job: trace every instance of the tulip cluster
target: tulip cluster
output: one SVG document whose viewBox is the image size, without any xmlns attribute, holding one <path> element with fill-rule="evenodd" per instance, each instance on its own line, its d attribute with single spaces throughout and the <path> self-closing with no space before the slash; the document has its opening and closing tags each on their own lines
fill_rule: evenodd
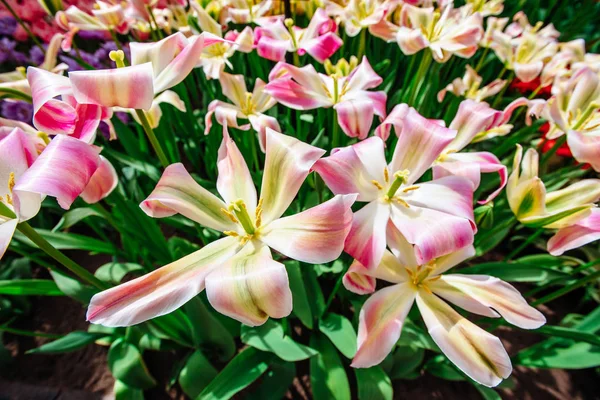
<svg viewBox="0 0 600 400">
<path fill-rule="evenodd" d="M 499 338 L 468 320 L 447 303 L 483 317 L 498 318 L 523 329 L 538 329 L 547 321 L 511 284 L 491 275 L 461 274 L 461 267 L 490 250 L 478 247 L 477 237 L 500 232 L 482 221 L 481 210 L 504 209 L 510 227 L 539 229 L 526 245 L 548 232 L 547 253 L 557 256 L 600 239 L 600 180 L 593 177 L 600 171 L 600 55 L 587 53 L 583 38 L 563 43 L 553 24 L 531 23 L 523 12 L 504 18 L 502 0 L 472 0 L 457 8 L 452 0 L 360 0 L 289 2 L 230 0 L 160 2 L 143 0 L 97 1 L 91 6 L 53 7 L 51 18 L 60 29 L 47 46 L 44 63 L 0 74 L 0 94 L 9 101 L 31 101 L 34 110 L 31 123 L 0 118 L 0 257 L 6 253 L 16 230 L 39 213 L 45 196 L 53 197 L 67 211 L 79 196 L 88 204 L 103 202 L 126 180 L 120 175 L 161 164 L 152 190 L 141 189 L 143 216 L 171 221 L 169 225 L 211 232 L 201 248 L 157 269 L 146 264 L 146 274 L 95 294 L 88 303 L 87 320 L 108 327 L 132 326 L 174 312 L 204 291 L 213 309 L 252 328 L 291 315 L 297 302 L 285 264 L 291 261 L 319 265 L 340 259 L 349 266 L 339 274 L 339 284 L 357 295 L 372 294 L 358 310 L 357 350 L 350 365 L 362 369 L 380 364 L 393 352 L 402 332 L 414 302 L 433 342 L 462 373 L 483 386 L 495 387 L 512 373 L 511 360 Z M 102 68 L 73 71 L 56 59 L 62 53 L 78 60 L 78 46 L 90 31 L 116 44 Z M 146 161 L 114 156 L 111 149 L 120 145 L 123 126 L 114 113 L 130 113 L 145 148 Z M 530 97 L 511 96 L 511 80 L 534 84 Z M 543 140 L 553 140 L 553 146 L 540 146 L 539 119 L 550 124 Z M 170 146 L 156 131 L 167 123 L 175 132 Z M 575 161 L 592 167 L 585 169 L 555 153 L 565 145 Z M 182 139 L 202 124 L 196 143 Z M 201 155 L 188 163 L 179 153 Z M 107 125 L 109 141 L 96 133 Z M 516 151 L 510 174 L 508 166 L 511 150 Z M 489 78 L 494 64 L 502 71 Z M 376 55 L 374 49 L 384 49 L 388 56 Z M 553 171 L 569 170 L 564 179 Z M 378 287 L 377 280 L 391 283 Z"/>
</svg>

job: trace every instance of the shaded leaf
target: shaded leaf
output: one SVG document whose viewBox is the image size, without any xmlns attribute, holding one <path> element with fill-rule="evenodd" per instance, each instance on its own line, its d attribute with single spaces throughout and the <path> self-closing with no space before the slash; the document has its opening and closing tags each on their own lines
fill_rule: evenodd
<svg viewBox="0 0 600 400">
<path fill-rule="evenodd" d="M 357 336 L 351 322 L 346 318 L 340 315 L 332 313 L 328 313 L 319 323 L 319 330 L 326 335 L 343 355 L 348 358 L 353 358 L 357 350 Z"/>
<path fill-rule="evenodd" d="M 54 281 L 50 280 L 29 279 L 27 280 L 4 280 L 0 281 L 0 295 L 29 295 L 52 296 L 63 296 L 64 294 L 58 287 Z"/>
<path fill-rule="evenodd" d="M 63 273 L 55 271 L 49 271 L 59 289 L 66 295 L 79 301 L 84 304 L 88 304 L 92 296 L 99 291 L 95 288 L 82 284 L 77 280 Z"/>
<path fill-rule="evenodd" d="M 84 347 L 92 343 L 101 338 L 107 335 L 103 333 L 96 333 L 81 331 L 74 331 L 61 338 L 45 344 L 39 347 L 27 351 L 27 354 L 47 354 L 64 353 L 74 351 Z"/>
<path fill-rule="evenodd" d="M 390 379 L 380 366 L 376 366 L 369 368 L 358 368 L 354 369 L 358 387 L 358 400 L 391 400 L 393 397 L 393 388 Z"/>
<path fill-rule="evenodd" d="M 284 398 L 286 393 L 290 387 L 296 375 L 296 371 L 295 364 L 276 360 L 270 365 L 269 369 L 262 378 L 260 383 L 256 389 L 249 393 L 247 397 L 250 399 L 263 400 L 279 400 Z"/>
<path fill-rule="evenodd" d="M 264 351 L 272 352 L 285 361 L 299 361 L 316 355 L 318 352 L 311 348 L 295 342 L 289 336 L 285 336 L 283 329 L 279 323 L 269 319 L 263 325 L 255 327 L 249 327 L 242 324 L 241 335 L 241 339 L 244 343 Z"/>
<path fill-rule="evenodd" d="M 196 398 L 218 373 L 217 371 L 206 358 L 201 351 L 196 350 L 189 357 L 180 372 L 178 381 L 185 394 L 191 398 Z"/>
<path fill-rule="evenodd" d="M 314 399 L 326 399 L 349 400 L 351 397 L 349 384 L 347 376 L 341 361 L 335 348 L 324 335 L 316 334 L 311 336 L 310 346 L 319 351 L 318 355 L 310 359 L 310 379 Z"/>
<path fill-rule="evenodd" d="M 141 265 L 133 263 L 124 263 L 112 262 L 103 265 L 97 269 L 94 275 L 99 279 L 103 281 L 112 283 L 119 284 L 126 274 L 136 271 L 143 271 L 143 267 Z"/>
<path fill-rule="evenodd" d="M 119 339 L 112 344 L 108 353 L 108 362 L 109 368 L 114 377 L 129 386 L 136 389 L 148 389 L 156 385 L 154 378 L 150 374 L 145 364 L 140 352 L 134 345 L 123 340 Z"/>
<path fill-rule="evenodd" d="M 288 274 L 290 288 L 292 293 L 293 301 L 293 314 L 297 316 L 303 324 L 305 326 L 312 330 L 313 326 L 313 317 L 311 308 L 298 262 L 297 261 L 285 262 L 286 269 Z"/>
<path fill-rule="evenodd" d="M 52 230 L 54 232 L 64 229 L 67 229 L 75 225 L 82 220 L 92 216 L 102 217 L 102 215 L 97 211 L 90 207 L 79 207 L 81 208 L 72 209 L 64 213 L 59 221 L 56 225 Z"/>
</svg>

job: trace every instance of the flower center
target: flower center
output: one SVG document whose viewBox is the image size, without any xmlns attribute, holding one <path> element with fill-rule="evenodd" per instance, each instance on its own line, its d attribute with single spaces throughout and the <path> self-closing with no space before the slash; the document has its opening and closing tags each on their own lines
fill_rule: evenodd
<svg viewBox="0 0 600 400">
<path fill-rule="evenodd" d="M 245 101 L 242 103 L 240 108 L 243 114 L 247 116 L 252 115 L 256 111 L 256 107 L 252 99 L 252 93 L 247 92 L 246 94 Z"/>
<path fill-rule="evenodd" d="M 430 275 L 436 268 L 435 261 L 432 261 L 425 265 L 416 267 L 417 269 L 405 268 L 410 278 L 411 283 L 418 289 L 423 289 L 430 293 L 431 293 L 428 283 L 435 281 L 441 278 L 440 274 L 431 278 Z"/>
<path fill-rule="evenodd" d="M 242 244 L 244 244 L 248 241 L 258 236 L 262 221 L 262 199 L 260 199 L 255 211 L 255 216 L 254 221 L 251 217 L 245 203 L 242 199 L 238 199 L 230 204 L 227 210 L 223 208 L 220 210 L 231 219 L 235 223 L 240 224 L 246 234 L 241 237 Z M 223 233 L 229 236 L 240 237 L 240 234 L 235 231 L 224 231 Z"/>
<path fill-rule="evenodd" d="M 409 170 L 403 170 L 395 172 L 393 176 L 394 180 L 390 183 L 389 171 L 388 172 L 387 166 L 384 170 L 384 181 L 386 185 L 389 184 L 386 194 L 383 196 L 383 200 L 388 203 L 393 201 L 402 205 L 407 208 L 411 208 L 405 200 L 401 198 L 401 195 L 417 189 L 420 187 L 416 185 L 412 185 L 401 188 L 407 181 L 410 174 Z M 373 185 L 379 190 L 384 190 L 386 187 L 376 180 L 372 180 Z M 402 190 L 398 193 L 400 189 Z"/>
</svg>

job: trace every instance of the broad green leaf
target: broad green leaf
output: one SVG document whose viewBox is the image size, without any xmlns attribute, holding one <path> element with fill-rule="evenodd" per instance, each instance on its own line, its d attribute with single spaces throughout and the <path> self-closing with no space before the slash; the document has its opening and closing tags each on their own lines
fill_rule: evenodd
<svg viewBox="0 0 600 400">
<path fill-rule="evenodd" d="M 440 352 L 439 348 L 431 338 L 429 334 L 416 325 L 410 321 L 406 321 L 404 326 L 402 330 L 401 336 L 397 344 L 399 346 L 414 346 L 433 351 Z"/>
<path fill-rule="evenodd" d="M 559 338 L 572 339 L 576 341 L 582 342 L 586 342 L 593 345 L 600 346 L 600 337 L 592 333 L 587 332 L 583 332 L 577 329 L 570 328 L 559 326 L 555 326 L 547 325 L 541 327 L 536 330 L 536 332 L 547 336 Z"/>
<path fill-rule="evenodd" d="M 494 389 L 483 386 L 475 382 L 472 382 L 474 387 L 475 387 L 482 396 L 484 400 L 502 400 L 502 398 Z"/>
<path fill-rule="evenodd" d="M 112 344 L 108 353 L 108 365 L 114 377 L 132 388 L 145 390 L 155 386 L 156 382 L 149 372 L 146 366 L 139 350 L 132 344 L 127 342 L 123 339 L 119 339 Z"/>
<path fill-rule="evenodd" d="M 103 241 L 86 236 L 72 233 L 53 232 L 45 229 L 36 229 L 37 232 L 45 239 L 56 248 L 60 250 L 79 250 L 97 253 L 114 254 L 118 253 L 116 247 L 111 243 L 107 243 Z M 32 242 L 20 232 L 15 232 L 15 238 L 22 242 L 27 244 L 32 247 L 36 247 L 34 243 Z"/>
<path fill-rule="evenodd" d="M 97 269 L 94 275 L 99 279 L 103 281 L 112 283 L 119 284 L 126 274 L 136 271 L 143 271 L 143 267 L 141 265 L 133 263 L 124 263 L 112 262 L 103 265 Z"/>
<path fill-rule="evenodd" d="M 270 366 L 268 370 L 261 379 L 260 383 L 257 388 L 250 393 L 247 397 L 249 399 L 262 400 L 279 400 L 285 398 L 286 393 L 290 387 L 296 375 L 296 371 L 295 364 L 276 360 Z"/>
<path fill-rule="evenodd" d="M 381 367 L 377 366 L 369 368 L 358 368 L 354 369 L 358 387 L 358 400 L 391 400 L 393 397 L 393 388 L 390 379 Z"/>
<path fill-rule="evenodd" d="M 399 379 L 409 376 L 422 364 L 425 352 L 423 348 L 410 345 L 412 346 L 398 346 L 391 356 L 392 364 L 388 374 L 392 380 Z"/>
<path fill-rule="evenodd" d="M 268 368 L 273 359 L 273 355 L 267 352 L 262 352 L 252 347 L 248 347 L 237 354 L 196 398 L 198 400 L 227 400 L 259 378 Z"/>
<path fill-rule="evenodd" d="M 49 271 L 59 289 L 66 295 L 79 301 L 84 304 L 88 304 L 92 296 L 99 291 L 95 288 L 82 284 L 77 280 L 61 272 L 53 271 Z"/>
<path fill-rule="evenodd" d="M 557 278 L 570 276 L 563 272 L 550 268 L 555 265 L 533 264 L 528 264 L 512 262 L 489 262 L 458 270 L 462 274 L 479 274 L 490 275 L 509 282 L 542 282 Z"/>
<path fill-rule="evenodd" d="M 89 324 L 87 332 L 95 334 L 99 334 L 101 333 L 105 335 L 96 340 L 97 344 L 105 346 L 109 346 L 116 340 L 120 337 L 125 335 L 126 329 L 121 327 L 119 328 L 106 327 L 102 325 L 94 324 Z"/>
<path fill-rule="evenodd" d="M 272 352 L 282 359 L 290 362 L 302 360 L 316 355 L 318 352 L 311 348 L 295 342 L 289 336 L 285 336 L 283 329 L 279 323 L 270 319 L 262 325 L 255 327 L 249 327 L 242 324 L 241 333 L 241 338 L 242 342 L 263 351 Z"/>
<path fill-rule="evenodd" d="M 36 353 L 43 354 L 47 354 L 64 353 L 74 351 L 84 347 L 107 335 L 103 333 L 96 333 L 81 331 L 74 331 L 61 338 L 45 344 L 39 347 L 27 351 L 27 354 L 32 354 Z"/>
<path fill-rule="evenodd" d="M 547 254 L 535 254 L 521 257 L 514 261 L 517 263 L 532 265 L 538 265 L 550 268 L 550 267 L 569 266 L 576 266 L 582 263 L 581 261 L 573 257 L 563 256 L 558 257 Z"/>
<path fill-rule="evenodd" d="M 143 391 L 139 389 L 133 388 L 128 386 L 124 383 L 118 380 L 115 380 L 114 391 L 114 400 L 144 400 Z"/>
<path fill-rule="evenodd" d="M 64 294 L 58 287 L 54 281 L 50 280 L 29 279 L 27 280 L 4 280 L 0 281 L 0 295 L 29 295 L 52 296 L 63 296 Z"/>
<path fill-rule="evenodd" d="M 328 313 L 319 323 L 319 330 L 326 335 L 343 355 L 348 358 L 353 358 L 357 350 L 357 336 L 351 322 L 346 318 L 340 315 L 332 313 Z"/>
<path fill-rule="evenodd" d="M 206 358 L 201 351 L 197 350 L 190 355 L 180 373 L 178 381 L 185 394 L 191 398 L 196 398 L 218 373 L 217 371 Z"/>
<path fill-rule="evenodd" d="M 303 278 L 308 299 L 310 299 L 309 303 L 313 317 L 320 318 L 325 310 L 325 300 L 322 292 L 313 265 L 301 264 Z"/>
<path fill-rule="evenodd" d="M 160 177 L 160 173 L 158 169 L 154 166 L 146 162 L 127 155 L 113 150 L 106 146 L 103 150 L 103 154 L 107 154 L 111 157 L 124 164 L 148 176 L 154 181 L 158 181 Z"/>
<path fill-rule="evenodd" d="M 425 364 L 425 370 L 433 375 L 446 380 L 455 381 L 462 381 L 466 380 L 465 376 L 461 373 L 458 370 L 446 357 L 442 355 L 438 355 L 430 360 Z"/>
<path fill-rule="evenodd" d="M 93 216 L 102 217 L 102 215 L 97 211 L 90 207 L 81 207 L 74 209 L 70 210 L 64 213 L 59 221 L 56 225 L 52 230 L 54 232 L 64 229 L 68 229 L 84 219 Z"/>
<path fill-rule="evenodd" d="M 351 399 L 350 389 L 348 379 L 340 358 L 335 348 L 327 338 L 323 335 L 316 333 L 311 336 L 310 346 L 319 351 L 319 354 L 310 359 L 310 377 L 313 396 L 316 399 L 328 399 L 347 400 Z"/>
<path fill-rule="evenodd" d="M 313 317 L 311 308 L 298 262 L 297 261 L 285 262 L 285 264 L 288 275 L 290 287 L 293 299 L 293 314 L 297 316 L 303 324 L 303 325 L 312 330 L 313 326 Z"/>
<path fill-rule="evenodd" d="M 188 255 L 200 249 L 198 245 L 191 242 L 181 237 L 173 236 L 167 242 L 170 251 L 174 259 L 178 259 Z"/>
</svg>

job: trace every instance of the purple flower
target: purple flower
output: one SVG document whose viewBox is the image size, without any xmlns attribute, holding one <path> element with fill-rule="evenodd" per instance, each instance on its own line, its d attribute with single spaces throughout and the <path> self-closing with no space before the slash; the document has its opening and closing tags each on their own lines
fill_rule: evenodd
<svg viewBox="0 0 600 400">
<path fill-rule="evenodd" d="M 13 18 L 9 16 L 3 16 L 5 17 L 0 17 L 0 35 L 2 35 L 11 36 L 14 32 L 16 28 L 17 24 L 16 20 Z"/>
<path fill-rule="evenodd" d="M 14 41 L 7 38 L 2 38 L 0 41 L 0 63 L 4 63 L 10 61 L 14 59 L 14 55 L 16 44 Z"/>
<path fill-rule="evenodd" d="M 0 105 L 0 114 L 5 118 L 19 121 L 31 124 L 33 116 L 33 106 L 29 103 L 23 101 L 3 100 Z"/>
<path fill-rule="evenodd" d="M 29 54 L 29 61 L 31 65 L 36 65 L 34 66 L 41 65 L 44 61 L 45 55 L 43 51 L 37 46 L 33 46 L 30 51 Z M 45 48 L 48 46 L 44 46 Z"/>
</svg>

